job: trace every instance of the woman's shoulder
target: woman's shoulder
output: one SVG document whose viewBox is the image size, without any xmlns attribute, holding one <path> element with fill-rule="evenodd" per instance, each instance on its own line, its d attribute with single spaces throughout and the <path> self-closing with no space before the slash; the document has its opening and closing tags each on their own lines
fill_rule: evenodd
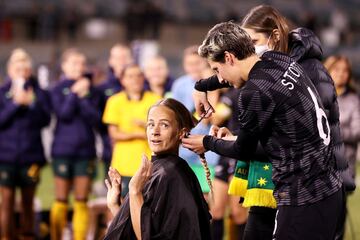
<svg viewBox="0 0 360 240">
<path fill-rule="evenodd" d="M 64 88 L 65 88 L 69 89 L 72 85 L 74 82 L 74 81 L 63 78 L 61 78 L 53 84 L 51 90 L 53 92 L 62 92 Z"/>
<path fill-rule="evenodd" d="M 179 176 L 186 175 L 188 175 L 191 170 L 186 161 L 178 156 L 174 155 L 170 155 L 160 161 L 154 163 L 154 170 L 153 175 L 154 177 L 159 179 L 159 181 L 170 181 L 174 179 L 178 180 Z"/>
<path fill-rule="evenodd" d="M 9 90 L 11 86 L 11 82 L 9 81 L 6 82 L 0 85 L 0 92 L 4 93 L 5 92 L 9 91 Z"/>
<path fill-rule="evenodd" d="M 108 98 L 107 100 L 107 104 L 113 105 L 117 107 L 120 105 L 118 104 L 122 104 L 124 103 L 125 105 L 123 105 L 123 107 L 126 106 L 126 105 L 125 103 L 129 101 L 128 100 L 126 93 L 122 91 L 121 91 L 117 93 L 116 93 Z"/>
<path fill-rule="evenodd" d="M 154 103 L 162 98 L 162 97 L 158 95 L 153 92 L 149 91 L 145 91 L 144 93 L 144 97 L 143 100 L 150 103 L 150 104 L 154 104 Z"/>
</svg>

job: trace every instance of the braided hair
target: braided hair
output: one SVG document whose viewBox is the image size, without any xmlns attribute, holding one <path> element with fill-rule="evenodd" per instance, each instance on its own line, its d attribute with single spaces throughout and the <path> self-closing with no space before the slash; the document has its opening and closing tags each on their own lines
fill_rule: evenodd
<svg viewBox="0 0 360 240">
<path fill-rule="evenodd" d="M 205 155 L 204 153 L 200 154 L 199 155 L 200 161 L 204 169 L 207 182 L 208 185 L 210 189 L 210 193 L 209 193 L 211 201 L 213 202 L 214 201 L 213 196 L 214 196 L 213 191 L 213 189 L 211 177 L 211 173 L 206 160 Z"/>
</svg>

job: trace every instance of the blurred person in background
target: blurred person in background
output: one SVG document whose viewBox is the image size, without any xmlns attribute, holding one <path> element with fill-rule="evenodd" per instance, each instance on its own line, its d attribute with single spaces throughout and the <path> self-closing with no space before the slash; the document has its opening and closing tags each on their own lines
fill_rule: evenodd
<svg viewBox="0 0 360 240">
<path fill-rule="evenodd" d="M 131 49 L 125 45 L 118 43 L 112 47 L 110 51 L 110 55 L 108 61 L 109 66 L 108 73 L 107 77 L 103 83 L 97 87 L 99 92 L 100 104 L 100 109 L 103 115 L 105 108 L 107 100 L 112 96 L 122 90 L 122 87 L 120 81 L 121 76 L 125 67 L 133 62 L 133 58 L 132 56 Z M 101 122 L 100 124 L 99 131 L 102 140 L 103 146 L 103 153 L 102 158 L 104 165 L 105 173 L 107 173 L 111 162 L 112 154 L 112 150 L 111 141 L 108 132 L 107 125 Z"/>
<path fill-rule="evenodd" d="M 102 117 L 103 116 L 107 100 L 112 96 L 122 90 L 122 87 L 120 82 L 120 78 L 125 67 L 133 62 L 133 58 L 131 50 L 129 47 L 120 43 L 116 43 L 110 50 L 110 53 L 108 61 L 108 69 L 107 76 L 101 84 L 95 87 L 99 94 L 99 105 Z M 101 195 L 106 193 L 105 186 L 103 183 L 93 185 L 94 189 L 99 190 L 96 199 L 89 201 L 90 213 L 90 217 L 88 239 L 93 239 L 102 234 L 101 232 L 101 228 L 97 228 L 104 223 L 110 221 L 112 217 L 106 206 L 106 195 Z M 112 144 L 108 132 L 108 126 L 101 121 L 100 121 L 98 129 L 97 129 L 101 138 L 102 146 L 102 160 L 104 164 L 105 178 L 111 163 L 112 155 Z"/>
<path fill-rule="evenodd" d="M 0 219 L 1 239 L 16 239 L 19 237 L 22 239 L 35 239 L 34 226 L 34 215 L 33 204 L 36 187 L 40 181 L 39 176 L 41 167 L 46 163 L 41 137 L 41 129 L 50 123 L 50 117 L 51 107 L 48 93 L 40 88 L 36 80 L 32 75 L 32 58 L 22 49 L 15 49 L 12 52 L 7 64 L 7 71 L 8 75 L 5 82 L 0 88 L 0 150 L 1 154 L 0 161 L 0 182 L 1 204 Z M 16 186 L 21 188 L 21 207 L 22 211 L 20 229 L 21 236 L 15 236 L 14 207 Z"/>
<path fill-rule="evenodd" d="M 171 91 L 172 97 L 180 102 L 185 105 L 188 110 L 192 113 L 195 111 L 195 107 L 194 102 L 192 98 L 192 92 L 194 88 L 195 83 L 202 78 L 202 75 L 205 70 L 207 65 L 206 61 L 199 56 L 197 52 L 198 46 L 190 46 L 185 49 L 183 55 L 183 67 L 186 74 L 175 80 L 172 86 Z"/>
<path fill-rule="evenodd" d="M 165 58 L 161 56 L 157 56 L 149 59 L 145 62 L 144 71 L 146 81 L 145 82 L 145 89 L 151 91 L 160 96 L 167 97 L 172 94 L 170 92 L 174 79 L 172 79 L 169 73 L 169 70 L 167 62 Z"/>
<path fill-rule="evenodd" d="M 95 140 L 93 129 L 98 126 L 101 119 L 98 103 L 99 101 L 91 82 L 91 76 L 86 73 L 86 58 L 84 54 L 76 49 L 68 49 L 63 53 L 61 63 L 63 74 L 51 93 L 53 107 L 57 121 L 54 133 L 54 140 L 52 146 L 53 169 L 55 177 L 55 201 L 52 206 L 50 215 L 51 231 L 51 239 L 61 239 L 63 231 L 67 224 L 68 198 L 70 190 L 74 190 L 74 211 L 72 220 L 73 240 L 85 239 L 88 227 L 88 214 L 87 201 L 91 186 L 92 179 L 95 173 L 95 161 L 96 157 Z"/>
<path fill-rule="evenodd" d="M 161 97 L 149 91 L 144 91 L 144 75 L 139 66 L 134 64 L 130 64 L 125 67 L 119 80 L 124 90 L 110 97 L 107 102 L 103 116 L 103 123 L 108 125 L 108 129 L 109 135 L 113 144 L 113 151 L 111 165 L 114 168 L 122 175 L 122 198 L 128 193 L 128 185 L 131 178 L 139 167 L 141 162 L 141 156 L 143 152 L 150 157 L 150 151 L 146 139 L 145 128 L 147 112 L 150 107 L 161 98 Z"/>
<path fill-rule="evenodd" d="M 340 116 L 340 123 L 341 133 L 345 147 L 345 156 L 348 161 L 351 175 L 355 182 L 356 172 L 356 157 L 358 144 L 360 140 L 360 102 L 359 97 L 352 85 L 352 71 L 350 62 L 347 57 L 339 55 L 329 56 L 325 61 L 324 65 L 328 70 L 330 75 L 334 81 L 335 86 L 338 97 L 337 97 L 339 106 Z M 345 224 L 346 216 L 343 217 L 343 234 L 345 230 Z M 342 236 L 337 239 L 342 239 L 343 235 Z"/>
</svg>

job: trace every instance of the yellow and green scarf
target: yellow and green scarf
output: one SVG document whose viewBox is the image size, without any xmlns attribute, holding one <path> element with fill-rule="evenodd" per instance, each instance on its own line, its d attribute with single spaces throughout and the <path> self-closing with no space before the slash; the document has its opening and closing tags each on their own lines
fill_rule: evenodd
<svg viewBox="0 0 360 240">
<path fill-rule="evenodd" d="M 231 195 L 239 196 L 244 198 L 243 206 L 246 207 L 257 206 L 273 208 L 276 208 L 276 201 L 273 194 L 274 185 L 272 181 L 272 167 L 271 163 L 267 162 L 253 161 L 248 162 L 242 161 L 237 161 L 237 163 L 233 179 L 230 183 L 228 193 Z"/>
</svg>

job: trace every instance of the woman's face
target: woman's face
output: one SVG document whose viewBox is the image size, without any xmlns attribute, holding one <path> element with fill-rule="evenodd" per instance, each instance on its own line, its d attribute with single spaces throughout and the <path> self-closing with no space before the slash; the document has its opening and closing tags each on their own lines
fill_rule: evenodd
<svg viewBox="0 0 360 240">
<path fill-rule="evenodd" d="M 235 88 L 239 89 L 240 88 L 245 84 L 245 82 L 241 76 L 244 76 L 244 71 L 242 71 L 242 68 L 240 68 L 234 65 L 230 62 L 226 60 L 225 63 L 217 62 L 211 60 L 207 60 L 210 66 L 213 71 L 217 76 L 220 83 L 228 83 Z M 228 58 L 234 58 L 233 54 L 227 53 L 225 53 L 231 57 Z"/>
<path fill-rule="evenodd" d="M 336 62 L 329 72 L 333 80 L 336 87 L 345 87 L 349 79 L 349 69 L 347 64 L 345 60 L 340 60 Z"/>
<path fill-rule="evenodd" d="M 189 54 L 184 56 L 183 63 L 184 69 L 186 74 L 190 75 L 196 81 L 201 79 L 202 73 L 204 69 L 206 69 L 207 63 L 206 65 L 206 60 L 198 55 L 199 54 Z"/>
<path fill-rule="evenodd" d="M 20 61 L 15 61 L 9 64 L 8 69 L 8 73 L 9 77 L 13 80 L 22 79 L 27 80 L 31 75 L 31 67 L 29 62 L 18 60 Z"/>
<path fill-rule="evenodd" d="M 144 85 L 144 76 L 141 70 L 138 66 L 132 66 L 127 68 L 126 68 L 123 76 L 121 80 L 120 79 L 121 83 L 125 89 L 125 91 L 132 93 L 140 93 L 143 91 Z"/>
<path fill-rule="evenodd" d="M 156 106 L 151 108 L 148 115 L 147 128 L 146 130 L 147 134 L 148 143 L 151 150 L 156 156 L 162 153 L 178 153 L 179 144 L 181 135 L 175 115 L 173 111 L 167 107 L 163 106 Z"/>
<path fill-rule="evenodd" d="M 168 69 L 165 61 L 161 59 L 155 59 L 150 62 L 147 65 L 145 69 L 145 76 L 151 85 L 160 86 L 166 85 L 165 84 L 167 79 L 168 73 Z"/>
<path fill-rule="evenodd" d="M 67 58 L 62 64 L 62 69 L 67 79 L 77 80 L 81 78 L 86 69 L 86 60 L 84 56 L 80 54 L 71 54 L 71 55 L 67 57 Z"/>
<path fill-rule="evenodd" d="M 254 30 L 250 28 L 243 28 L 249 35 L 251 38 L 254 44 L 254 45 L 258 46 L 259 45 L 264 45 L 268 44 L 268 47 L 272 49 L 273 49 L 273 43 L 271 42 L 271 38 L 269 41 L 269 35 L 268 37 L 265 33 L 257 32 Z"/>
<path fill-rule="evenodd" d="M 112 68 L 116 77 L 120 78 L 120 77 L 125 66 L 132 63 L 133 62 L 131 53 L 130 49 L 122 47 L 113 47 L 111 50 L 109 60 L 109 64 Z"/>
</svg>

